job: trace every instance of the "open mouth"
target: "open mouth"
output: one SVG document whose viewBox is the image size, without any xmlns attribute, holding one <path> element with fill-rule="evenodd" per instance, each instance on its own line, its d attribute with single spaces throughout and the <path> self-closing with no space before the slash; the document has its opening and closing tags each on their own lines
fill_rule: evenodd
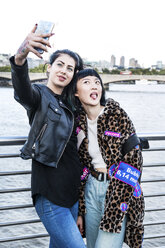
<svg viewBox="0 0 165 248">
<path fill-rule="evenodd" d="M 94 92 L 90 94 L 90 97 L 94 100 L 96 100 L 98 96 L 99 95 L 95 92 Z"/>
</svg>

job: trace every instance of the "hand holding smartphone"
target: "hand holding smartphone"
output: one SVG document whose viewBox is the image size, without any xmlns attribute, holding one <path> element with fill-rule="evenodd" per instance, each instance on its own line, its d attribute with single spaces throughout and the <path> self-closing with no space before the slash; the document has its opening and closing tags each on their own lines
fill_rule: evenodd
<svg viewBox="0 0 165 248">
<path fill-rule="evenodd" d="M 37 26 L 37 28 L 35 32 L 35 33 L 40 34 L 46 34 L 51 33 L 54 27 L 54 23 L 53 22 L 45 21 L 41 20 L 41 22 L 40 20 Z M 45 51 L 39 48 L 36 48 L 37 51 L 41 54 Z M 43 39 L 48 39 L 48 37 L 46 37 Z"/>
</svg>

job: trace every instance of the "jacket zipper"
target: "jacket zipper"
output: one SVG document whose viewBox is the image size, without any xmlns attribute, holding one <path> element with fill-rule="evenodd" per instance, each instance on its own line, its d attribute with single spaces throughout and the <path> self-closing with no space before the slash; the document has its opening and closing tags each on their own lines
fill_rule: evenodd
<svg viewBox="0 0 165 248">
<path fill-rule="evenodd" d="M 37 140 L 41 140 L 41 138 L 42 138 L 48 124 L 46 123 L 45 123 L 42 128 L 39 134 L 36 139 Z"/>
<path fill-rule="evenodd" d="M 57 166 L 58 164 L 58 163 L 61 157 L 62 156 L 68 142 L 71 136 L 73 130 L 74 122 L 74 118 L 73 114 L 67 107 L 63 106 L 65 108 L 71 113 L 73 119 L 71 131 L 69 136 L 65 144 L 60 156 L 59 155 L 59 159 L 57 161 Z"/>
<path fill-rule="evenodd" d="M 41 140 L 41 138 L 42 138 L 48 124 L 46 123 L 45 123 L 39 133 L 37 137 L 35 142 L 37 141 Z M 35 149 L 35 143 L 34 143 L 33 147 L 31 148 Z"/>
</svg>

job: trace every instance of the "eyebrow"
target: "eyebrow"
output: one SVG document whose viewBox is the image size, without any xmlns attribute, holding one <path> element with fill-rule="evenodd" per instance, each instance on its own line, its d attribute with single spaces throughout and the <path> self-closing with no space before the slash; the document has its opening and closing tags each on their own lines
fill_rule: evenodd
<svg viewBox="0 0 165 248">
<path fill-rule="evenodd" d="M 90 78 L 86 77 L 87 78 L 83 78 L 83 80 L 90 80 Z M 95 77 L 95 81 L 100 81 L 99 78 Z"/>
<path fill-rule="evenodd" d="M 58 62 L 62 62 L 60 63 L 65 64 L 63 61 L 59 60 L 56 61 Z M 74 68 L 74 66 L 70 65 L 67 66 Z"/>
</svg>

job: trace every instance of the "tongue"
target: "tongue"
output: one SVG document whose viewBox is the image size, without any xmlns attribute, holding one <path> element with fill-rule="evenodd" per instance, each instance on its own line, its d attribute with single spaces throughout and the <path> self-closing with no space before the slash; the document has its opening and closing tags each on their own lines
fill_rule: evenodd
<svg viewBox="0 0 165 248">
<path fill-rule="evenodd" d="M 91 98 L 94 100 L 95 100 L 97 96 L 95 95 L 97 94 L 91 94 Z"/>
</svg>

